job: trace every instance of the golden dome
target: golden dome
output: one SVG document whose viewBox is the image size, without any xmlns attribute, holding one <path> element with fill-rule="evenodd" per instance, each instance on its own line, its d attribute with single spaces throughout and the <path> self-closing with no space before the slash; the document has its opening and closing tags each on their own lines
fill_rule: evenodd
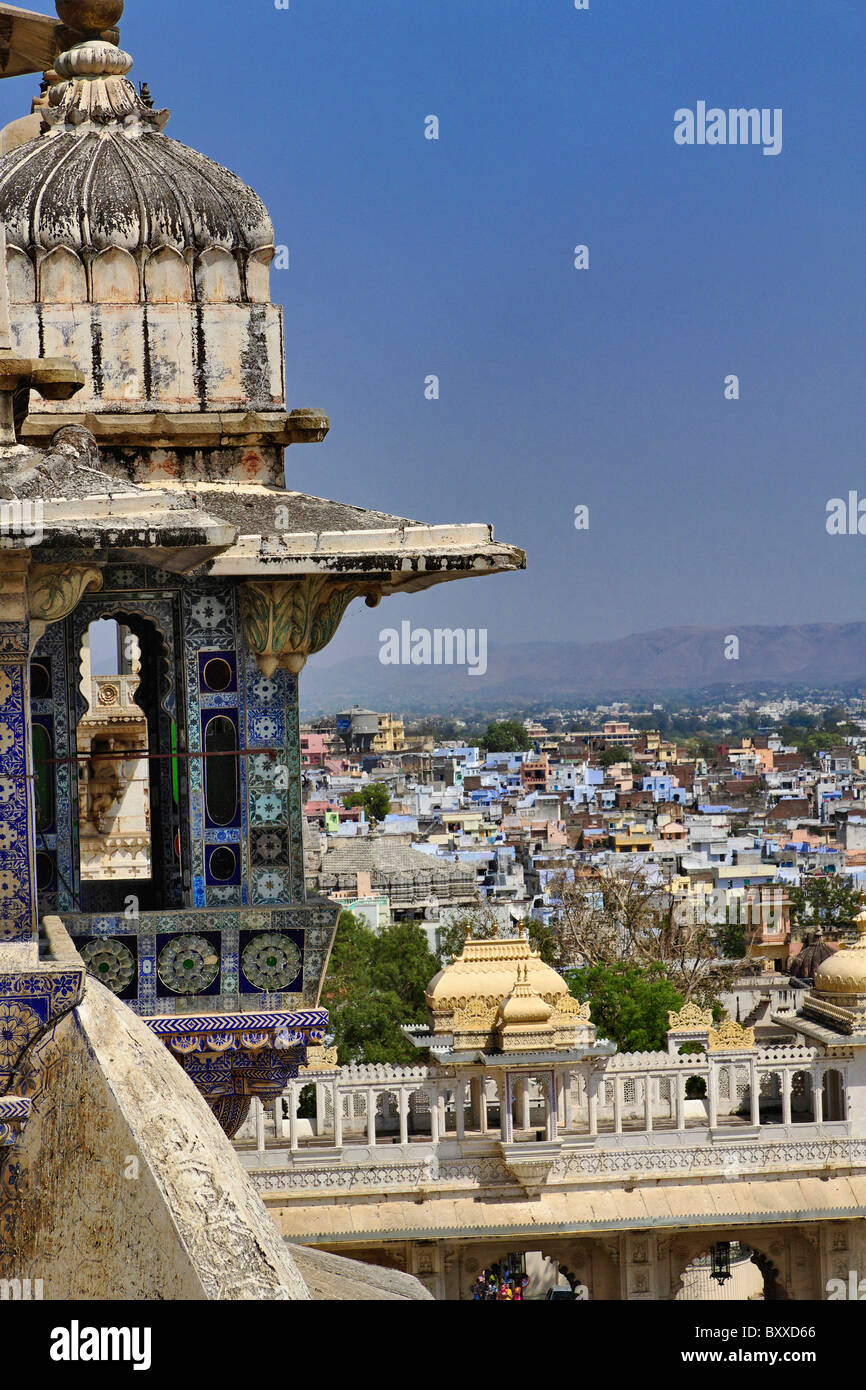
<svg viewBox="0 0 866 1390">
<path fill-rule="evenodd" d="M 434 1036 L 447 1042 L 456 1054 L 478 1050 L 527 1051 L 572 1048 L 594 1042 L 595 1030 L 590 1020 L 589 1004 L 581 1005 L 573 998 L 564 979 L 532 950 L 523 927 L 517 937 L 473 940 L 468 932 L 463 952 L 433 978 L 426 993 Z"/>
<path fill-rule="evenodd" d="M 482 1006 L 495 1012 L 503 1001 L 512 994 L 518 981 L 518 970 L 524 966 L 531 993 L 555 1009 L 570 996 L 568 986 L 562 977 L 531 950 L 526 936 L 522 930 L 517 938 L 501 938 L 497 936 L 486 940 L 467 939 L 462 953 L 434 977 L 428 987 L 426 997 L 438 1031 L 451 1031 L 447 1019 L 456 1010 L 465 1011 L 469 1005 Z"/>
<path fill-rule="evenodd" d="M 814 973 L 814 990 L 821 995 L 830 994 L 836 996 L 866 995 L 866 905 L 854 920 L 860 934 L 856 944 L 843 946 L 820 965 Z"/>
</svg>

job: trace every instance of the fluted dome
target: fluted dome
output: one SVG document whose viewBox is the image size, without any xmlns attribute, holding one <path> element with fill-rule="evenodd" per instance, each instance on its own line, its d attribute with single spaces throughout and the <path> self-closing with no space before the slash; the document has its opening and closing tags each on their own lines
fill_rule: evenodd
<svg viewBox="0 0 866 1390">
<path fill-rule="evenodd" d="M 831 948 L 820 938 L 820 934 L 816 934 L 812 937 L 808 938 L 802 949 L 797 955 L 790 958 L 787 967 L 787 973 L 793 977 L 802 980 L 809 980 L 814 978 L 816 970 L 822 963 L 835 954 Z"/>
<path fill-rule="evenodd" d="M 61 245 L 81 253 L 117 247 L 133 252 L 168 246 L 178 251 L 203 251 L 209 248 L 256 250 L 273 245 L 273 226 L 263 202 L 238 177 L 209 158 L 154 130 L 133 136 L 118 124 L 111 130 L 43 135 L 0 157 L 0 217 L 6 223 L 8 242 L 26 251 L 49 251 Z"/>
<path fill-rule="evenodd" d="M 96 37 L 83 40 L 58 58 L 47 103 L 42 105 L 43 133 L 0 157 L 0 219 L 6 223 L 12 296 L 17 302 L 70 300 L 183 302 L 187 300 L 260 302 L 268 300 L 268 268 L 273 255 L 273 225 L 263 201 L 232 172 L 203 155 L 161 133 L 170 113 L 152 110 L 127 77 L 133 59 L 114 44 Z M 110 275 L 93 276 L 92 265 L 101 252 L 116 251 Z M 63 264 L 43 270 L 46 258 L 61 251 Z M 147 270 L 153 256 L 161 258 Z M 79 276 L 72 258 L 82 266 Z"/>
<path fill-rule="evenodd" d="M 531 993 L 555 1008 L 571 994 L 562 976 L 532 953 L 526 937 L 522 934 L 515 938 L 496 937 L 485 940 L 468 939 L 461 955 L 441 971 L 430 983 L 427 990 L 427 1002 L 435 1018 L 448 1016 L 455 1008 L 464 1008 L 471 1002 L 482 1002 L 495 1013 L 504 998 L 511 995 L 518 981 L 518 972 L 525 970 Z"/>
<path fill-rule="evenodd" d="M 589 1004 L 581 1004 L 573 998 L 564 979 L 532 950 L 523 928 L 517 937 L 474 940 L 468 935 L 463 951 L 430 982 L 426 994 L 433 1036 L 449 1045 L 457 1054 L 492 1048 L 498 1051 L 529 1051 L 548 1048 L 567 1049 L 594 1041 L 595 1031 L 590 1021 Z"/>
</svg>

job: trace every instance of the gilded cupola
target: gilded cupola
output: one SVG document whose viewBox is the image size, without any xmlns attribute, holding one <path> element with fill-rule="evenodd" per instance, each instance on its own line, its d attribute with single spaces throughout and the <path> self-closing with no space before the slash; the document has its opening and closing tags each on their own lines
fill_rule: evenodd
<svg viewBox="0 0 866 1390">
<path fill-rule="evenodd" d="M 573 998 L 564 979 L 533 950 L 522 926 L 517 937 L 494 936 L 480 941 L 468 935 L 462 952 L 431 981 L 426 994 L 433 1039 L 453 1039 L 453 1051 L 525 1051 L 570 1048 L 594 1040 L 595 1031 L 589 1020 L 589 1008 Z"/>
</svg>

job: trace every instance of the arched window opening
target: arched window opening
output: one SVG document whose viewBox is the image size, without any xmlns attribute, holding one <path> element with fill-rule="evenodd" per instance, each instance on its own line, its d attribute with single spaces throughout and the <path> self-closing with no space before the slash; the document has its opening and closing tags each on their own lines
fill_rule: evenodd
<svg viewBox="0 0 866 1390">
<path fill-rule="evenodd" d="M 236 824 L 239 816 L 238 745 L 238 730 L 233 718 L 221 712 L 207 719 L 204 732 L 205 769 L 204 775 L 206 816 L 211 826 L 218 828 L 225 828 Z"/>
<path fill-rule="evenodd" d="M 838 1069 L 829 1069 L 824 1072 L 822 1097 L 823 1101 L 823 1119 L 828 1122 L 845 1121 L 846 1115 L 844 1085 L 842 1074 Z"/>
<path fill-rule="evenodd" d="M 147 718 L 135 698 L 141 679 L 141 650 L 136 636 L 113 618 L 91 623 L 81 649 L 81 686 L 89 707 L 78 726 L 77 743 L 79 758 L 79 826 L 82 882 L 150 880 L 152 873 L 152 852 L 150 826 L 149 741 Z"/>
<path fill-rule="evenodd" d="M 32 735 L 36 810 L 36 826 L 37 834 L 42 835 L 53 833 L 56 819 L 55 778 L 54 769 L 54 744 L 48 723 L 34 719 Z"/>
</svg>

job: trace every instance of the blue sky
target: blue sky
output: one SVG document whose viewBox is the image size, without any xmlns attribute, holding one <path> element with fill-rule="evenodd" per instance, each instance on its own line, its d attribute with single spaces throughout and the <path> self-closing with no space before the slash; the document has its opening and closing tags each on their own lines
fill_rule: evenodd
<svg viewBox="0 0 866 1390">
<path fill-rule="evenodd" d="M 455 584 L 371 611 L 353 605 L 328 660 L 369 649 L 380 629 L 410 615 L 416 624 L 488 627 L 491 643 L 547 637 L 589 641 L 672 624 L 712 626 L 861 619 L 866 537 L 828 537 L 824 524 L 827 499 L 866 487 L 864 441 L 864 73 L 866 12 L 859 0 L 592 0 L 586 13 L 564 0 L 297 0 L 282 12 L 269 0 L 128 0 L 121 38 L 158 103 L 174 112 L 166 132 L 236 169 L 266 200 L 292 268 L 272 275 L 272 297 L 286 305 L 288 406 L 322 406 L 333 418 L 328 440 L 287 452 L 289 485 L 427 521 L 492 520 L 498 536 L 528 550 L 528 574 Z M 675 109 L 708 105 L 783 108 L 783 153 L 772 159 L 755 147 L 681 148 L 673 142 Z M 1 91 L 7 119 L 26 109 L 33 83 L 22 78 Z M 590 270 L 573 269 L 574 244 L 590 246 Z M 590 506 L 590 531 L 574 531 L 574 506 Z M 740 400 L 723 399 L 726 374 L 740 375 Z M 424 378 L 439 375 L 441 399 L 424 400 Z M 440 140 L 424 140 L 426 115 L 440 117 Z"/>
</svg>

